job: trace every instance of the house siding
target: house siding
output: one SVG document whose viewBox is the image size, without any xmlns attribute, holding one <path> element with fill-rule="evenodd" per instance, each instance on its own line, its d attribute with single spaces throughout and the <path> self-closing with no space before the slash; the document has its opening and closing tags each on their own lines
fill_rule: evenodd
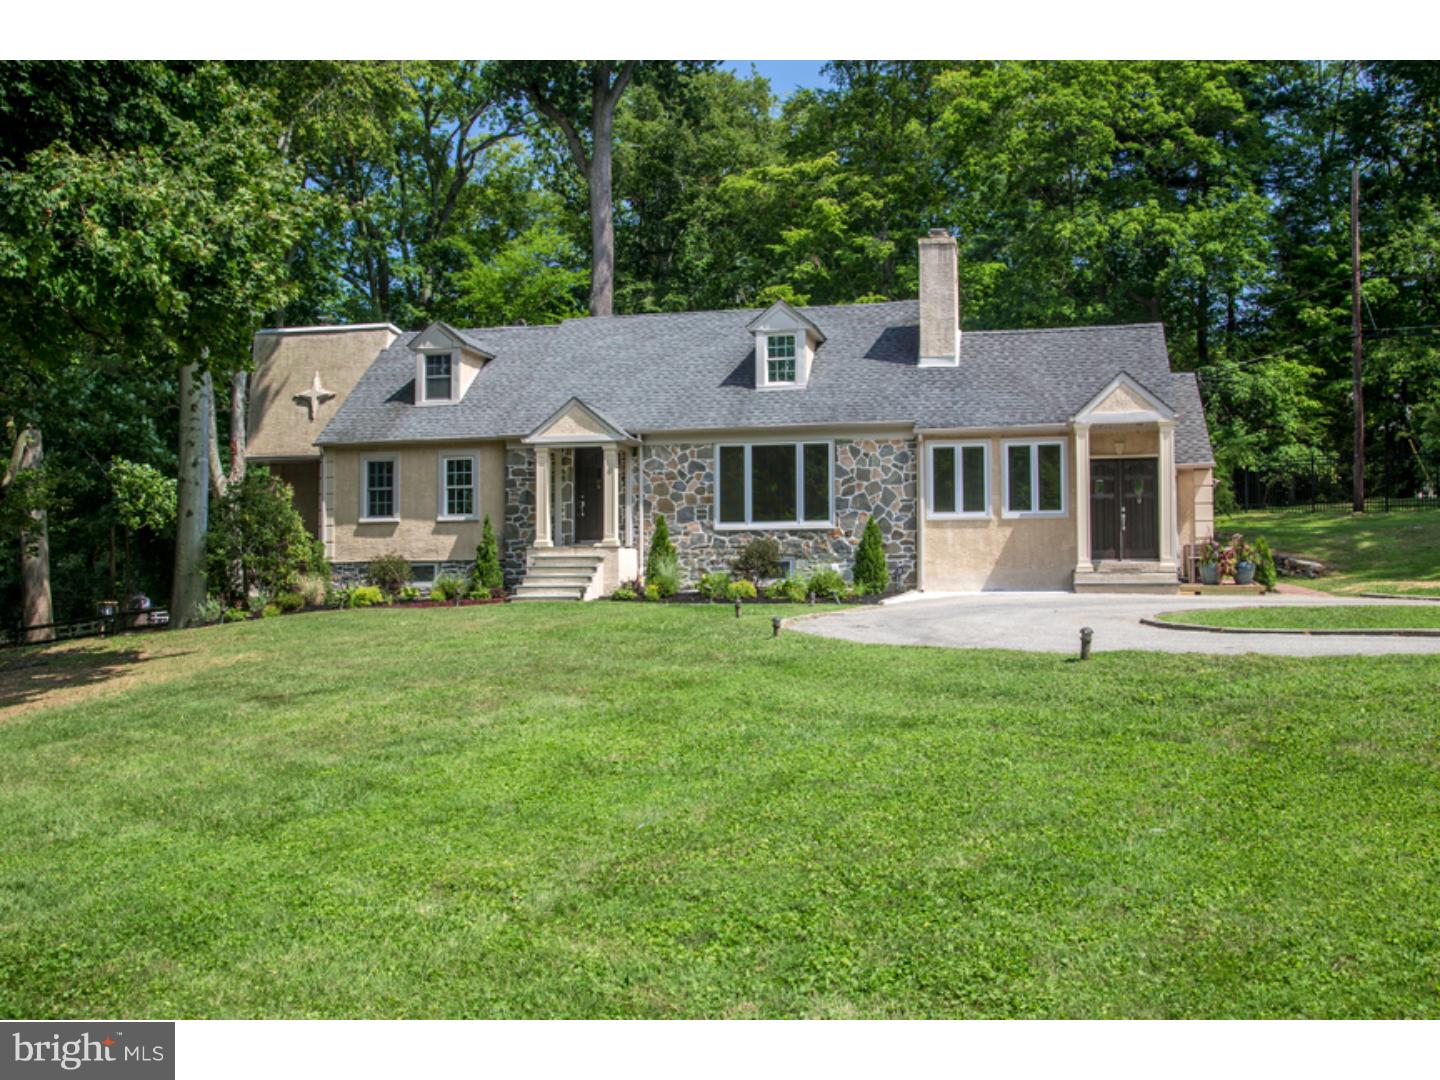
<svg viewBox="0 0 1440 1080">
<path fill-rule="evenodd" d="M 724 529 L 715 527 L 716 442 L 647 443 L 643 451 L 641 492 L 644 509 L 643 545 L 648 546 L 658 515 L 665 515 L 683 572 L 692 581 L 705 572 L 726 570 L 749 541 L 766 536 L 778 540 L 782 557 L 794 559 L 805 568 L 817 565 L 833 566 L 849 577 L 864 525 L 872 515 L 880 522 L 893 589 L 913 588 L 916 579 L 916 442 L 912 439 L 838 438 L 834 439 L 834 470 L 832 478 L 832 527 L 813 529 Z M 782 438 L 787 433 L 777 430 L 771 438 Z"/>
</svg>

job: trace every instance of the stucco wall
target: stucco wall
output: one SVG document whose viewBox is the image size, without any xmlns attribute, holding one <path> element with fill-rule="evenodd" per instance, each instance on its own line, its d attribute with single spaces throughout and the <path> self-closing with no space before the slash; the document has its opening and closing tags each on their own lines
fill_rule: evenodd
<svg viewBox="0 0 1440 1080">
<path fill-rule="evenodd" d="M 320 461 L 310 462 L 272 462 L 262 463 L 271 473 L 291 486 L 293 490 L 293 503 L 300 514 L 307 530 L 315 537 L 320 537 Z"/>
<path fill-rule="evenodd" d="M 874 514 L 880 521 L 893 588 L 914 587 L 916 561 L 915 526 L 916 461 L 914 439 L 834 438 L 834 473 L 832 477 L 832 528 L 815 529 L 722 529 L 715 526 L 715 442 L 651 443 L 644 448 L 643 470 L 644 532 L 641 542 L 647 549 L 657 515 L 664 514 L 685 575 L 692 581 L 705 572 L 725 570 L 748 542 L 760 536 L 778 540 L 782 557 L 796 559 L 802 569 L 818 564 L 834 565 L 849 578 L 853 568 L 854 554 L 866 521 Z"/>
<path fill-rule="evenodd" d="M 436 444 L 368 448 L 329 448 L 327 454 L 332 487 L 329 511 L 333 523 L 329 557 L 335 562 L 363 562 L 394 551 L 413 561 L 473 560 L 482 529 L 483 516 L 489 514 L 498 536 L 506 514 L 505 453 L 501 442 Z M 478 506 L 480 521 L 439 521 L 439 456 L 456 453 L 474 453 L 478 458 Z M 372 454 L 394 454 L 398 460 L 399 521 L 360 523 L 361 481 L 361 460 Z"/>
<path fill-rule="evenodd" d="M 1067 589 L 1072 586 L 1077 554 L 1076 525 L 1074 517 L 1074 439 L 1066 435 L 1066 514 L 1058 517 L 1002 518 L 1003 499 L 1002 476 L 1003 435 L 965 439 L 990 442 L 990 512 L 987 518 L 941 519 L 927 518 L 923 525 L 924 590 L 929 591 L 975 591 L 987 589 Z"/>
<path fill-rule="evenodd" d="M 1155 456 L 1159 455 L 1159 435 L 1155 427 L 1141 428 L 1130 426 L 1107 426 L 1095 425 L 1090 430 L 1090 458 Z"/>
<path fill-rule="evenodd" d="M 384 327 L 366 329 L 338 327 L 269 331 L 257 333 L 254 344 L 255 370 L 250 382 L 247 456 L 253 458 L 282 457 L 319 458 L 320 450 L 312 444 L 378 354 L 394 340 L 394 330 Z M 295 400 L 295 395 L 310 389 L 317 371 L 324 389 L 336 395 L 315 408 L 313 420 L 306 404 Z"/>
<path fill-rule="evenodd" d="M 1177 469 L 1177 498 L 1179 518 L 1179 542 L 1183 553 L 1184 546 L 1208 539 L 1214 534 L 1213 469 Z"/>
</svg>

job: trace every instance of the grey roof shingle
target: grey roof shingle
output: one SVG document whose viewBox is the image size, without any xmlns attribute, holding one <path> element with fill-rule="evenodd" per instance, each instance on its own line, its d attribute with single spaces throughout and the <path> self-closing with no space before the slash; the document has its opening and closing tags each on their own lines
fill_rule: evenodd
<svg viewBox="0 0 1440 1080">
<path fill-rule="evenodd" d="M 1209 464 L 1213 458 L 1194 375 L 1171 371 L 1160 324 L 1012 331 L 964 331 L 960 364 L 954 368 L 918 368 L 918 302 L 801 308 L 827 335 L 816 353 L 807 388 L 756 392 L 753 381 L 753 336 L 745 330 L 756 309 L 574 319 L 556 326 L 464 329 L 464 338 L 496 357 L 479 372 L 462 401 L 450 406 L 413 408 L 414 356 L 405 348 L 414 335 L 403 335 L 373 363 L 319 437 L 319 445 L 366 444 L 526 436 L 573 395 L 634 434 L 696 429 L 891 422 L 928 428 L 1063 424 L 1121 371 L 1129 372 L 1177 412 L 1177 464 Z"/>
</svg>

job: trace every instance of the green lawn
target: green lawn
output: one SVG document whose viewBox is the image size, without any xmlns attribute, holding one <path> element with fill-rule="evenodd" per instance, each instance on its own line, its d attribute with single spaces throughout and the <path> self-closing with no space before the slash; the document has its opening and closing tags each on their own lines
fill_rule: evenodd
<svg viewBox="0 0 1440 1080">
<path fill-rule="evenodd" d="M 1216 610 L 1180 611 L 1159 615 L 1162 621 L 1224 627 L 1304 629 L 1440 629 L 1440 604 L 1380 605 L 1280 606 L 1231 608 Z"/>
<path fill-rule="evenodd" d="M 1398 510 L 1357 515 L 1346 512 L 1244 512 L 1216 520 L 1217 535 L 1224 537 L 1237 530 L 1250 538 L 1265 537 L 1274 550 L 1317 558 L 1333 566 L 1335 573 L 1313 580 L 1299 579 L 1303 584 L 1338 593 L 1356 593 L 1369 591 L 1440 595 L 1440 509 Z"/>
<path fill-rule="evenodd" d="M 1440 1017 L 1440 657 L 1286 658 L 1102 653 L 1086 664 L 1052 655 L 867 647 L 790 632 L 771 640 L 768 609 L 591 604 L 354 611 L 296 616 L 0 658 L 0 1014 L 14 1016 L 306 1017 L 1045 1016 Z"/>
</svg>

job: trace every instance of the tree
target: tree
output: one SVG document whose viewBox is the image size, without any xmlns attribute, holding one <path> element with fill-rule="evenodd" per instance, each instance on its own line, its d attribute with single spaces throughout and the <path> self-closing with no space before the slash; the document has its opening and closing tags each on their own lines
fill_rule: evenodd
<svg viewBox="0 0 1440 1080">
<path fill-rule="evenodd" d="M 492 591 L 503 588 L 503 575 L 499 557 L 498 543 L 488 514 L 484 516 L 481 541 L 478 546 L 472 576 L 473 583 Z"/>
<path fill-rule="evenodd" d="M 245 606 L 254 591 L 270 595 L 295 588 L 302 574 L 320 573 L 326 566 L 322 546 L 307 532 L 293 504 L 293 490 L 263 467 L 253 468 L 216 503 L 214 519 L 205 537 L 205 566 L 209 584 L 228 606 Z"/>
<path fill-rule="evenodd" d="M 855 584 L 871 594 L 883 593 L 888 590 L 890 582 L 882 534 L 877 519 L 873 515 L 867 519 L 855 557 L 853 576 Z"/>
<path fill-rule="evenodd" d="M 668 524 L 664 515 L 657 515 L 648 552 L 647 565 L 660 560 L 668 560 L 673 561 L 677 559 L 676 549 L 670 539 Z"/>
<path fill-rule="evenodd" d="M 50 555 L 45 477 L 42 471 L 44 456 L 41 434 L 36 428 L 25 428 L 15 437 L 9 463 L 0 478 L 0 498 L 5 499 L 6 509 L 19 518 L 18 527 L 12 526 L 19 535 L 22 597 L 21 626 L 37 628 L 25 632 L 23 640 L 32 643 L 52 640 L 54 635 L 49 626 L 54 620 L 50 581 Z"/>
<path fill-rule="evenodd" d="M 712 66 L 709 62 L 645 62 L 633 60 L 594 60 L 586 61 L 498 61 L 497 80 L 522 97 L 561 136 L 569 158 L 585 182 L 588 194 L 591 243 L 591 282 L 588 310 L 592 316 L 609 315 L 613 312 L 615 266 L 612 185 L 613 130 L 616 107 L 632 81 L 649 82 L 671 89 L 680 77 Z"/>
</svg>

